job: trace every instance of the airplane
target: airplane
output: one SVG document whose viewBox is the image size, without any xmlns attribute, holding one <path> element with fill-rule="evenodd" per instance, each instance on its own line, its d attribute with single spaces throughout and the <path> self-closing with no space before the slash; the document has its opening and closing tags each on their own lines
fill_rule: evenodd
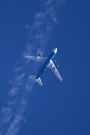
<svg viewBox="0 0 90 135">
<path fill-rule="evenodd" d="M 52 61 L 55 56 L 57 52 L 57 48 L 56 48 L 54 49 L 53 49 L 48 57 L 45 57 L 45 54 L 44 56 L 40 56 L 40 54 L 37 55 L 39 56 L 32 56 L 26 55 L 24 56 L 25 58 L 39 62 L 42 62 L 43 64 L 37 75 L 38 76 L 29 76 L 30 79 L 34 79 L 35 81 L 36 82 L 40 85 L 42 86 L 43 84 L 41 78 L 40 79 L 41 76 L 47 68 L 51 69 L 52 72 L 56 75 L 58 79 L 62 82 L 63 79 L 62 78 L 60 74 L 55 66 L 53 61 Z"/>
</svg>

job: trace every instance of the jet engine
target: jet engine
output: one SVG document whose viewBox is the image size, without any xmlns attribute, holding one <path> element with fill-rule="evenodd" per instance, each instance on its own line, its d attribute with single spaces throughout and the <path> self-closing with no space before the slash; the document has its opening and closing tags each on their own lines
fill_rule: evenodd
<svg viewBox="0 0 90 135">
<path fill-rule="evenodd" d="M 42 55 L 40 54 L 39 52 L 38 56 Z"/>
<path fill-rule="evenodd" d="M 46 54 L 44 54 L 43 57 L 46 57 Z"/>
</svg>

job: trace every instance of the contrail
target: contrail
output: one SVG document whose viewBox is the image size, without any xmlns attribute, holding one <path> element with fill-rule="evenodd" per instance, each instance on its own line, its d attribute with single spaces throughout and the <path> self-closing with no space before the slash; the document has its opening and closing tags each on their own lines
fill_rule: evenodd
<svg viewBox="0 0 90 135">
<path fill-rule="evenodd" d="M 25 49 L 22 54 L 22 60 L 19 62 L 19 66 L 18 66 L 15 68 L 16 76 L 10 83 L 12 84 L 12 88 L 9 90 L 6 101 L 5 102 L 5 106 L 1 109 L 0 124 L 0 135 L 17 135 L 21 127 L 25 120 L 24 113 L 25 110 L 27 106 L 29 99 L 30 91 L 32 90 L 34 82 L 28 78 L 28 75 L 32 74 L 30 73 L 36 74 L 37 72 L 36 66 L 38 69 L 38 65 L 28 60 L 25 60 L 23 57 L 26 55 L 36 55 L 39 53 L 43 54 L 45 52 L 52 30 L 57 23 L 58 23 L 57 16 L 57 9 L 60 4 L 64 3 L 64 0 L 46 0 L 45 2 L 44 0 L 44 5 L 45 11 L 40 13 L 36 13 L 34 17 L 33 25 L 32 26 L 26 25 L 26 26 L 29 31 L 27 44 Z"/>
</svg>

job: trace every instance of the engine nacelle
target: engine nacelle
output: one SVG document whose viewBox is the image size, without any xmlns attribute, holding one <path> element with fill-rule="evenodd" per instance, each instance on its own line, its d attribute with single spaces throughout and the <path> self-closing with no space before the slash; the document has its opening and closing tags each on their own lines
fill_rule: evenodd
<svg viewBox="0 0 90 135">
<path fill-rule="evenodd" d="M 42 55 L 40 54 L 39 52 L 38 56 Z"/>
<path fill-rule="evenodd" d="M 46 57 L 46 54 L 44 54 L 43 57 Z"/>
</svg>

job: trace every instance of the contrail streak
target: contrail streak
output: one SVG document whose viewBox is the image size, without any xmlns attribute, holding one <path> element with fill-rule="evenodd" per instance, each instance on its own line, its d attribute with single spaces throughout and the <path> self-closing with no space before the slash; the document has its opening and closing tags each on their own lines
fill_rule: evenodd
<svg viewBox="0 0 90 135">
<path fill-rule="evenodd" d="M 12 85 L 12 87 L 9 91 L 7 97 L 7 101 L 5 102 L 5 106 L 1 109 L 0 126 L 0 135 L 17 135 L 21 127 L 25 120 L 24 113 L 25 110 L 27 106 L 29 99 L 30 91 L 32 90 L 34 82 L 29 79 L 28 76 L 29 75 L 32 73 L 36 74 L 37 72 L 36 65 L 38 68 L 37 64 L 30 62 L 32 61 L 25 60 L 23 57 L 20 63 L 15 69 L 16 73 L 16 77 L 11 81 Z M 44 2 L 45 6 L 45 11 L 42 13 L 36 13 L 34 17 L 34 21 L 32 26 L 26 26 L 29 30 L 28 39 L 26 47 L 22 54 L 24 54 L 21 56 L 30 55 L 36 55 L 39 53 L 43 54 L 45 52 L 48 42 L 50 38 L 51 32 L 54 27 L 57 23 L 56 11 L 57 9 L 58 3 L 60 4 L 64 2 L 63 0 L 48 0 Z"/>
</svg>

